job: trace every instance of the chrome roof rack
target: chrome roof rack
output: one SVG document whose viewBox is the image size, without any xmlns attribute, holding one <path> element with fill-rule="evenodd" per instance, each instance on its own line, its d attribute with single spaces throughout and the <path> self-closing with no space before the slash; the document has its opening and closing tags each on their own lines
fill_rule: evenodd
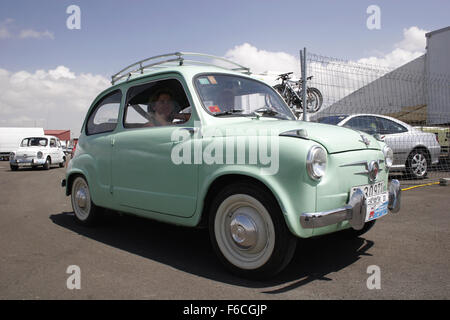
<svg viewBox="0 0 450 320">
<path fill-rule="evenodd" d="M 133 74 L 143 74 L 144 70 L 161 67 L 162 64 L 176 63 L 181 66 L 187 63 L 195 65 L 202 65 L 220 67 L 229 70 L 250 74 L 250 69 L 225 58 L 200 53 L 184 52 L 175 52 L 151 57 L 132 64 L 124 68 L 120 71 L 112 76 L 112 85 L 122 78 L 127 77 L 127 81 Z M 217 64 L 205 62 L 197 60 L 189 60 L 184 58 L 187 56 L 193 56 L 203 58 L 207 58 L 215 60 L 220 60 L 226 62 L 235 66 L 237 68 L 227 68 Z M 147 62 L 151 61 L 151 63 Z"/>
</svg>

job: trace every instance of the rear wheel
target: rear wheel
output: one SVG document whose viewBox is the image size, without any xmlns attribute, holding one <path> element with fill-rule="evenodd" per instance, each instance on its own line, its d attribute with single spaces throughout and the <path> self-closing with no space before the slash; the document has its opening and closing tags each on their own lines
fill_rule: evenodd
<svg viewBox="0 0 450 320">
<path fill-rule="evenodd" d="M 323 103 L 323 98 L 322 94 L 317 88 L 311 87 L 307 89 L 308 95 L 308 108 L 307 106 L 308 111 L 313 113 L 319 111 Z"/>
<path fill-rule="evenodd" d="M 240 276 L 259 279 L 273 276 L 282 270 L 290 261 L 294 253 L 297 241 L 287 227 L 282 213 L 274 197 L 266 190 L 258 186 L 248 183 L 236 183 L 226 187 L 217 195 L 212 204 L 210 213 L 209 228 L 212 245 L 221 262 L 232 272 Z"/>
<path fill-rule="evenodd" d="M 72 183 L 71 198 L 72 205 L 77 222 L 83 225 L 92 226 L 98 223 L 100 219 L 101 215 L 101 208 L 95 205 L 92 201 L 88 184 L 84 178 L 78 175 Z"/>
</svg>

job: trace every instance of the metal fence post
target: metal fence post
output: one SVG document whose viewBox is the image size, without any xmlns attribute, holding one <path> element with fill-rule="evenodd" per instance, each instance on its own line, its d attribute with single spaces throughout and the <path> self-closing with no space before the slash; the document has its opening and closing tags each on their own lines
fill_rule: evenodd
<svg viewBox="0 0 450 320">
<path fill-rule="evenodd" d="M 307 83 L 306 66 L 307 68 L 306 61 L 306 47 L 304 47 L 303 51 L 303 55 L 301 50 L 300 52 L 302 65 L 301 71 L 302 73 L 302 99 L 303 117 L 303 121 L 308 121 L 307 112 Z"/>
</svg>

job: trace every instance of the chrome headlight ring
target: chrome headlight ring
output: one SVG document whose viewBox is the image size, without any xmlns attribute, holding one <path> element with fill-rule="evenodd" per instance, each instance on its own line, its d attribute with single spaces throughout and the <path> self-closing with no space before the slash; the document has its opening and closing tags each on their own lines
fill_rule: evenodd
<svg viewBox="0 0 450 320">
<path fill-rule="evenodd" d="M 43 153 L 40 151 L 37 152 L 37 157 L 38 159 L 42 159 L 43 157 Z"/>
<path fill-rule="evenodd" d="M 385 165 L 388 170 L 393 164 L 394 157 L 393 152 L 393 151 L 389 146 L 385 145 L 382 150 L 384 155 L 385 161 Z"/>
<path fill-rule="evenodd" d="M 309 151 L 307 155 L 307 159 L 306 164 L 308 175 L 314 180 L 319 180 L 325 175 L 327 163 L 327 153 L 322 147 L 316 146 L 312 146 Z"/>
</svg>

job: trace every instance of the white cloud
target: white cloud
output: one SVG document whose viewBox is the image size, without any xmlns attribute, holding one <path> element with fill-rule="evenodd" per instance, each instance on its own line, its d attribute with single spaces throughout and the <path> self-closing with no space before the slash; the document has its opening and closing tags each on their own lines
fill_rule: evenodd
<svg viewBox="0 0 450 320">
<path fill-rule="evenodd" d="M 18 29 L 14 24 L 14 19 L 8 18 L 0 22 L 0 39 L 12 39 L 10 38 L 25 39 L 54 39 L 54 33 L 47 30 L 43 31 L 38 31 L 31 29 L 22 29 L 19 33 L 11 31 L 11 29 L 17 30 Z"/>
<path fill-rule="evenodd" d="M 255 73 L 261 73 L 269 71 L 277 72 L 298 71 L 299 69 L 299 62 L 298 58 L 284 52 L 272 52 L 264 50 L 260 50 L 248 43 L 244 43 L 231 49 L 226 52 L 225 57 L 230 60 L 235 61 L 251 69 Z"/>
<path fill-rule="evenodd" d="M 10 31 L 9 30 L 8 25 L 12 23 L 13 21 L 14 20 L 9 18 L 1 22 L 0 23 L 0 39 L 7 39 L 12 37 L 12 35 Z"/>
<path fill-rule="evenodd" d="M 381 54 L 378 56 L 373 56 L 366 58 L 359 59 L 357 62 L 368 64 L 390 67 L 398 67 L 420 56 L 425 53 L 426 39 L 425 35 L 428 31 L 419 28 L 415 26 L 403 30 L 403 39 L 394 45 L 395 49 L 387 54 Z"/>
<path fill-rule="evenodd" d="M 38 39 L 45 38 L 54 39 L 54 35 L 53 33 L 48 31 L 48 30 L 42 32 L 36 31 L 32 29 L 25 29 L 27 30 L 22 30 L 19 35 L 19 38 L 22 39 L 32 38 L 33 39 Z"/>
<path fill-rule="evenodd" d="M 32 126 L 36 124 L 49 129 L 71 129 L 73 133 L 78 134 L 87 111 L 94 98 L 103 90 L 109 86 L 108 79 L 100 75 L 94 75 L 89 73 L 75 74 L 68 68 L 64 66 L 60 66 L 51 70 L 38 70 L 33 73 L 22 71 L 12 73 L 4 69 L 0 69 L 0 85 L 3 93 L 0 97 L 0 125 Z"/>
</svg>

